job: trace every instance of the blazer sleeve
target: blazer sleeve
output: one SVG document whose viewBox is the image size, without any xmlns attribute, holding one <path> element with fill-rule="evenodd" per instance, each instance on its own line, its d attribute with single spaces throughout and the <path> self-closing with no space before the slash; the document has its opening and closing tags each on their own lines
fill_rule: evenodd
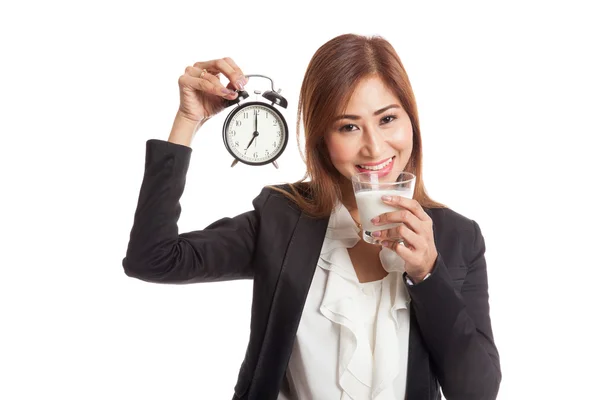
<svg viewBox="0 0 600 400">
<path fill-rule="evenodd" d="M 126 254 L 122 262 L 125 274 L 148 282 L 167 283 L 189 283 L 218 281 L 253 278 L 252 262 L 260 212 L 269 197 L 269 191 L 265 188 L 253 201 L 254 210 L 231 218 L 223 218 L 200 230 L 179 234 L 177 224 L 181 211 L 180 199 L 184 190 L 192 148 L 162 140 L 153 139 L 146 141 L 146 156 L 144 173 Z"/>
<path fill-rule="evenodd" d="M 494 342 L 489 312 L 487 271 L 485 257 L 485 242 L 477 223 L 473 221 L 472 238 L 467 237 L 467 254 L 469 254 L 467 272 L 460 293 L 454 289 L 452 279 L 439 253 L 431 277 L 412 286 L 406 285 L 411 296 L 414 312 L 432 359 L 436 373 L 445 397 L 449 400 L 491 400 L 496 399 L 501 379 L 501 371 L 498 351 Z"/>
</svg>

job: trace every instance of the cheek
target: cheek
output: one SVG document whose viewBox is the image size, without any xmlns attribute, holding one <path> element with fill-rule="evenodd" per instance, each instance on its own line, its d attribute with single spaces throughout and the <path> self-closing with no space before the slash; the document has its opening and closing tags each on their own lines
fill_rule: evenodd
<svg viewBox="0 0 600 400">
<path fill-rule="evenodd" d="M 410 152 L 412 149 L 412 135 L 403 135 L 395 140 L 394 143 L 394 147 L 399 150 L 403 152 Z"/>
<path fill-rule="evenodd" d="M 391 143 L 393 147 L 400 151 L 411 153 L 413 145 L 413 140 L 412 124 L 408 123 L 396 132 L 393 136 Z"/>
<path fill-rule="evenodd" d="M 347 141 L 328 139 L 326 143 L 330 158 L 333 164 L 337 165 L 351 161 L 354 159 L 353 149 L 354 147 Z"/>
</svg>

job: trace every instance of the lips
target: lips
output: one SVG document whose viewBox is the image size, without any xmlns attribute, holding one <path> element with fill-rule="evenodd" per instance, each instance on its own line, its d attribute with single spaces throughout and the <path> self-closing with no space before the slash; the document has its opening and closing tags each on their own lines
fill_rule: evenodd
<svg viewBox="0 0 600 400">
<path fill-rule="evenodd" d="M 377 174 L 380 178 L 388 174 L 392 170 L 396 156 L 390 158 L 374 163 L 368 163 L 364 164 L 356 165 L 356 168 L 359 173 L 369 172 L 372 173 Z"/>
<path fill-rule="evenodd" d="M 377 162 L 373 163 L 369 163 L 361 164 L 357 165 L 358 168 L 366 170 L 375 171 L 380 170 L 384 168 L 388 165 L 392 163 L 395 156 L 382 161 Z"/>
</svg>

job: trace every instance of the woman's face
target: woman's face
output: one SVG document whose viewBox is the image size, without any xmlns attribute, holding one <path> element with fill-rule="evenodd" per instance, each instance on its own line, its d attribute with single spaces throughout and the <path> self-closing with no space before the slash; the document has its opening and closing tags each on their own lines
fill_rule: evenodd
<svg viewBox="0 0 600 400">
<path fill-rule="evenodd" d="M 332 128 L 326 135 L 325 140 L 332 163 L 343 176 L 349 179 L 358 172 L 368 172 L 372 171 L 378 174 L 381 181 L 391 182 L 396 180 L 398 176 L 405 168 L 412 152 L 412 125 L 408 115 L 401 106 L 398 98 L 387 88 L 379 77 L 369 77 L 361 81 L 353 93 L 345 113 L 336 120 Z"/>
</svg>

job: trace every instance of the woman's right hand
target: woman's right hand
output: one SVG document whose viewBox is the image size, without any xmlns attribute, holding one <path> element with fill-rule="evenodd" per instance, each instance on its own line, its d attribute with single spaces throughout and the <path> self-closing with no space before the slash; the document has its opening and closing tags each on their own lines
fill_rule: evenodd
<svg viewBox="0 0 600 400">
<path fill-rule="evenodd" d="M 194 123 L 204 122 L 221 111 L 225 108 L 225 100 L 234 100 L 238 95 L 235 89 L 242 90 L 247 81 L 242 71 L 230 57 L 225 58 L 203 62 L 197 62 L 192 66 L 187 67 L 184 74 L 179 77 L 180 104 L 178 114 L 182 117 Z M 219 79 L 221 72 L 230 80 L 225 88 Z M 208 70 L 201 78 L 203 69 Z"/>
</svg>

